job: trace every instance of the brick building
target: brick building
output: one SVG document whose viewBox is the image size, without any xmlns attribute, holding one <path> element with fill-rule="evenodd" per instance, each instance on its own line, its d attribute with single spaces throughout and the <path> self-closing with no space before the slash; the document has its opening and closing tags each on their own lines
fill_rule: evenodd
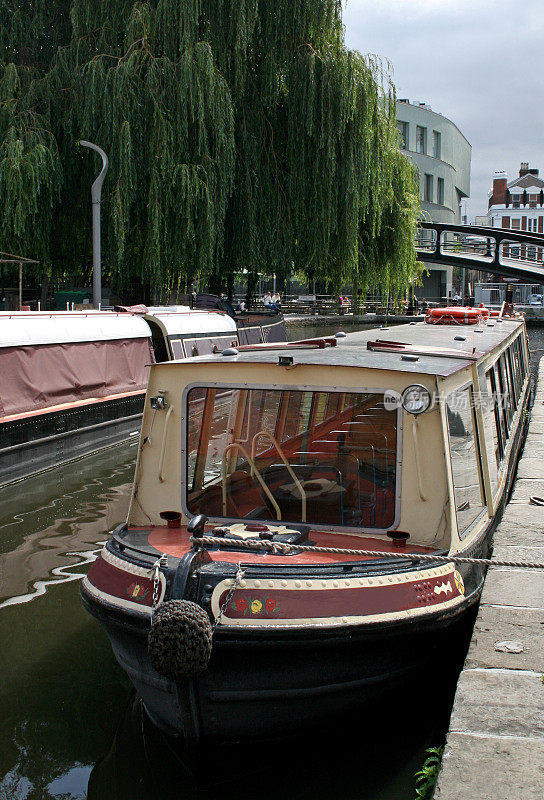
<svg viewBox="0 0 544 800">
<path fill-rule="evenodd" d="M 488 221 L 489 226 L 538 233 L 544 233 L 544 181 L 539 176 L 539 169 L 530 168 L 528 162 L 522 162 L 520 168 L 518 177 L 508 183 L 506 172 L 495 172 L 492 190 L 489 194 Z M 542 248 L 511 245 L 505 254 L 513 258 L 526 258 L 532 260 L 544 261 Z"/>
</svg>

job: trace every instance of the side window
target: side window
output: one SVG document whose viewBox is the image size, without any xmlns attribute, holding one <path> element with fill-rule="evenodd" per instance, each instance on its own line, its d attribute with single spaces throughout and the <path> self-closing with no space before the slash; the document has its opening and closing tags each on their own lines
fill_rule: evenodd
<svg viewBox="0 0 544 800">
<path fill-rule="evenodd" d="M 500 466 L 504 452 L 504 437 L 501 422 L 501 418 L 499 408 L 496 375 L 493 366 L 486 374 L 487 388 L 493 411 L 494 423 L 494 444 L 496 456 L 497 466 Z"/>
<path fill-rule="evenodd" d="M 485 374 L 485 390 L 481 395 L 481 407 L 484 424 L 488 467 L 490 475 L 491 486 L 493 497 L 498 489 L 498 481 L 497 474 L 501 459 L 501 451 L 499 445 L 498 423 L 495 406 L 495 402 L 492 384 L 492 369 Z"/>
<path fill-rule="evenodd" d="M 516 378 L 516 372 L 514 368 L 513 353 L 513 349 L 511 345 L 505 353 L 506 362 L 510 392 L 510 396 L 514 412 L 517 408 L 518 402 L 518 396 Z"/>
<path fill-rule="evenodd" d="M 502 448 L 501 459 L 504 452 L 505 445 L 509 437 L 508 428 L 508 424 L 506 416 L 506 406 L 505 387 L 503 374 L 500 368 L 498 360 L 494 365 L 493 369 L 495 380 L 494 394 L 496 407 L 500 426 L 500 435 L 502 443 Z"/>
<path fill-rule="evenodd" d="M 516 401 L 519 401 L 522 385 L 522 375 L 519 346 L 519 336 L 512 344 L 510 348 L 513 374 L 515 387 Z"/>
<path fill-rule="evenodd" d="M 507 368 L 505 353 L 501 353 L 498 364 L 500 383 L 503 396 L 502 399 L 502 403 L 505 415 L 506 427 L 506 432 L 507 438 L 509 438 L 513 415 L 513 410 L 511 396 L 510 383 Z"/>
<path fill-rule="evenodd" d="M 459 534 L 462 539 L 468 532 L 471 526 L 484 509 L 484 502 L 481 477 L 480 462 L 473 405 L 473 399 L 470 387 L 451 393 L 446 402 L 455 505 Z"/>
</svg>

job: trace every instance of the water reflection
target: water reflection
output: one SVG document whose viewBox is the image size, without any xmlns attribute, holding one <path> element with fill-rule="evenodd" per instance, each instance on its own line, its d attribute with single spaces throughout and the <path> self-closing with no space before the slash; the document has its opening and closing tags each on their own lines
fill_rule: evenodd
<svg viewBox="0 0 544 800">
<path fill-rule="evenodd" d="M 424 749 L 444 734 L 436 726 L 445 724 L 447 717 L 436 719 L 436 703 L 431 709 L 415 695 L 409 700 L 406 696 L 393 698 L 385 705 L 369 709 L 357 721 L 340 719 L 332 726 L 295 737 L 287 735 L 280 740 L 226 745 L 210 745 L 190 754 L 151 725 L 142 709 L 141 702 L 133 696 L 121 720 L 110 749 L 94 768 L 89 779 L 88 800 L 191 800 L 198 798 L 230 800 L 251 800 L 257 796 L 263 800 L 275 800 L 279 797 L 323 799 L 338 796 L 345 800 L 412 800 L 414 793 L 414 773 L 422 765 Z"/>
<path fill-rule="evenodd" d="M 0 490 L 0 517 L 2 528 L 0 539 L 0 606 L 27 601 L 44 592 L 49 584 L 79 579 L 83 573 L 70 567 L 88 564 L 99 541 L 103 541 L 111 528 L 120 522 L 126 514 L 136 448 L 127 446 L 113 449 L 102 456 L 85 459 L 75 464 L 51 471 Z"/>
<path fill-rule="evenodd" d="M 0 633 L 2 645 L 0 649 L 0 708 L 0 800 L 41 800 L 48 797 L 62 800 L 85 799 L 89 773 L 111 740 L 130 691 L 129 682 L 116 663 L 102 631 L 84 611 L 80 603 L 78 579 L 112 527 L 122 521 L 126 513 L 133 470 L 135 448 L 121 447 L 20 483 L 0 491 Z"/>
</svg>

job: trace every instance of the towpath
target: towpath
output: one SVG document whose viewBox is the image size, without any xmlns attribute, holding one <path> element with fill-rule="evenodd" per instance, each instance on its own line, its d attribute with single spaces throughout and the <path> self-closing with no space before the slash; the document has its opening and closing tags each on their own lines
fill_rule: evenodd
<svg viewBox="0 0 544 800">
<path fill-rule="evenodd" d="M 544 571 L 491 567 L 487 576 L 471 644 L 458 685 L 443 760 L 434 795 L 435 800 L 543 800 L 544 789 Z M 497 560 L 518 560 L 544 563 L 544 508 L 529 503 L 532 496 L 544 497 L 544 358 L 540 363 L 536 394 L 526 442 L 511 500 L 495 533 L 493 558 Z"/>
</svg>

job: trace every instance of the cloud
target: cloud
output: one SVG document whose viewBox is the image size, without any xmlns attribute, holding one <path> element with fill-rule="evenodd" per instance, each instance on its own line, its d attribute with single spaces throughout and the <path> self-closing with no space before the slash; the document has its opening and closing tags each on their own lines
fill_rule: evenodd
<svg viewBox="0 0 544 800">
<path fill-rule="evenodd" d="M 344 10 L 344 21 L 347 45 L 364 53 L 376 54 L 391 61 L 398 96 L 429 103 L 432 108 L 452 120 L 472 144 L 472 182 L 469 214 L 485 213 L 493 172 L 504 168 L 512 179 L 517 174 L 520 161 L 529 161 L 544 171 L 542 140 L 544 110 L 541 99 L 544 95 L 544 71 L 542 67 L 542 46 L 544 30 L 544 3 L 540 0 L 524 0 L 520 4 L 507 0 L 372 0 L 348 0 Z"/>
</svg>

